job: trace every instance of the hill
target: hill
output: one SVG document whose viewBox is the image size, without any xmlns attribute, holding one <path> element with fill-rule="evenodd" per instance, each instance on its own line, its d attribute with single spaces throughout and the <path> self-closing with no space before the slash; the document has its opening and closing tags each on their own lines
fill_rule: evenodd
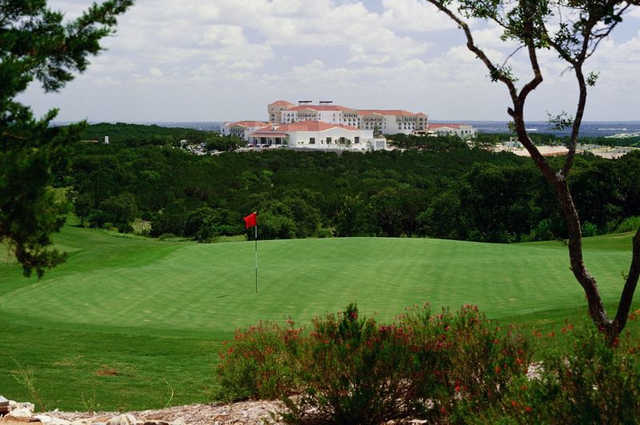
<svg viewBox="0 0 640 425">
<path fill-rule="evenodd" d="M 160 145 L 164 142 L 174 142 L 184 139 L 200 140 L 205 138 L 211 133 L 190 128 L 172 127 L 166 127 L 155 125 L 132 124 L 126 123 L 98 123 L 89 125 L 82 133 L 82 140 L 94 140 L 103 141 L 105 136 L 108 136 L 111 143 L 132 143 L 136 145 L 153 142 Z"/>
<path fill-rule="evenodd" d="M 569 272 L 566 248 L 559 242 L 502 245 L 429 239 L 362 238 L 260 241 L 260 291 L 255 294 L 253 243 L 241 242 L 206 244 L 162 241 L 68 226 L 55 238 L 58 245 L 71 254 L 67 263 L 47 274 L 42 281 L 25 280 L 16 264 L 0 264 L 0 375 L 5 396 L 15 399 L 34 399 L 33 390 L 48 408 L 87 409 L 92 407 L 130 409 L 208 401 L 216 386 L 213 371 L 222 340 L 231 338 L 235 328 L 266 320 L 284 320 L 289 317 L 304 323 L 319 313 L 340 311 L 348 302 L 357 302 L 361 310 L 382 320 L 390 319 L 411 304 L 428 302 L 437 307 L 476 304 L 492 318 L 508 321 L 526 321 L 537 327 L 584 314 L 584 296 Z M 605 302 L 615 302 L 630 255 L 630 235 L 612 235 L 585 240 L 585 257 L 600 281 Z"/>
</svg>

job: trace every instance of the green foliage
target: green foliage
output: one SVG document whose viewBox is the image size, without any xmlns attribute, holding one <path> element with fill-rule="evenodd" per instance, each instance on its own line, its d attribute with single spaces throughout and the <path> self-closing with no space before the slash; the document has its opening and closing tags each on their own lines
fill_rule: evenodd
<svg viewBox="0 0 640 425">
<path fill-rule="evenodd" d="M 210 241 L 221 235 L 240 235 L 245 233 L 241 218 L 252 211 L 259 211 L 260 239 L 277 239 L 319 237 L 322 229 L 335 229 L 335 236 L 420 236 L 498 242 L 563 238 L 566 234 L 553 194 L 528 159 L 505 153 L 494 153 L 465 147 L 451 151 L 418 151 L 332 154 L 295 152 L 278 150 L 258 153 L 229 153 L 201 157 L 173 148 L 162 146 L 129 147 L 115 143 L 110 145 L 82 144 L 74 146 L 72 172 L 60 172 L 56 180 L 72 183 L 76 215 L 85 221 L 99 213 L 90 221 L 96 225 L 117 220 L 102 216 L 102 202 L 124 193 L 134 194 L 139 217 L 152 223 L 151 236 L 169 233 L 202 241 Z M 630 154 L 619 160 L 606 160 L 590 155 L 579 156 L 570 180 L 576 204 L 584 219 L 595 225 L 598 233 L 607 231 L 609 224 L 640 213 L 640 154 Z M 546 229 L 535 229 L 541 223 L 548 224 Z M 206 210 L 210 218 L 199 216 Z"/>
<path fill-rule="evenodd" d="M 230 398 L 282 397 L 289 410 L 283 414 L 286 421 L 292 423 L 379 424 L 392 419 L 421 418 L 431 421 L 447 421 L 462 404 L 467 411 L 480 411 L 502 399 L 502 389 L 515 378 L 524 374 L 530 362 L 530 352 L 526 340 L 491 323 L 474 307 L 468 306 L 453 314 L 446 311 L 434 316 L 428 306 L 410 309 L 392 325 L 380 325 L 374 320 L 361 317 L 355 305 L 350 304 L 343 313 L 314 319 L 309 331 L 294 327 L 291 321 L 286 329 L 274 324 L 253 326 L 245 331 L 237 331 L 235 338 L 221 355 L 218 373 Z M 293 394 L 298 394 L 294 400 L 288 397 Z"/>
<path fill-rule="evenodd" d="M 184 235 L 190 237 L 199 242 L 210 242 L 220 236 L 229 236 L 241 233 L 243 230 L 240 215 L 225 209 L 213 209 L 209 207 L 201 207 L 190 214 L 187 219 L 185 224 Z"/>
<path fill-rule="evenodd" d="M 229 151 L 245 145 L 243 141 L 235 137 L 222 136 L 214 132 L 176 127 L 164 127 L 156 125 L 147 125 L 124 123 L 119 122 L 114 124 L 106 123 L 92 124 L 83 129 L 79 136 L 81 140 L 103 142 L 106 135 L 109 137 L 109 142 L 118 145 L 130 147 L 155 146 L 185 147 L 189 145 L 203 145 L 206 151 Z"/>
<path fill-rule="evenodd" d="M 509 383 L 507 389 L 508 395 L 481 416 L 477 416 L 465 423 L 484 424 L 504 423 L 515 424 L 591 424 L 637 424 L 640 417 L 640 405 L 637 401 L 640 396 L 640 363 L 637 356 L 640 346 L 636 339 L 627 334 L 621 337 L 614 348 L 607 344 L 603 334 L 592 328 L 575 331 L 571 324 L 562 329 L 564 342 L 563 347 L 545 352 L 541 360 L 536 380 L 519 379 Z M 461 415 L 471 413 L 462 411 Z"/>
<path fill-rule="evenodd" d="M 100 227 L 105 222 L 111 222 L 121 233 L 134 231 L 131 225 L 137 216 L 137 209 L 135 196 L 130 193 L 123 193 L 118 195 L 110 197 L 101 202 L 99 209 L 103 212 L 102 217 L 103 222 L 102 224 L 94 223 L 89 219 L 90 224 Z"/>
<path fill-rule="evenodd" d="M 250 398 L 267 399 L 275 399 L 284 395 L 298 387 L 298 378 L 295 369 L 297 363 L 295 357 L 301 349 L 300 328 L 295 328 L 293 322 L 289 321 L 287 326 L 283 327 L 275 323 L 262 323 L 245 330 L 236 330 L 233 342 L 225 342 L 219 354 L 220 360 L 217 370 L 217 374 L 220 385 L 220 391 L 217 395 L 218 399 L 230 401 L 241 400 Z"/>
<path fill-rule="evenodd" d="M 624 220 L 615 228 L 615 232 L 617 233 L 636 232 L 640 227 L 640 216 L 635 216 L 633 217 L 629 217 Z"/>
<path fill-rule="evenodd" d="M 59 229 L 64 221 L 61 216 L 64 212 L 52 199 L 48 188 L 53 182 L 52 169 L 63 170 L 65 166 L 65 146 L 76 139 L 82 125 L 62 129 L 49 127 L 58 110 L 52 110 L 39 120 L 34 117 L 30 108 L 16 101 L 16 97 L 26 90 L 30 83 L 37 80 L 47 92 L 59 90 L 73 78 L 73 72 L 83 72 L 88 66 L 88 57 L 100 53 L 100 40 L 113 32 L 117 16 L 133 4 L 132 0 L 112 0 L 93 5 L 74 21 L 63 23 L 63 13 L 49 9 L 45 0 L 24 1 L 20 0 L 8 0 L 0 3 L 0 55 L 3 59 L 0 63 L 0 242 L 6 240 L 11 245 L 16 258 L 23 266 L 24 274 L 28 276 L 34 271 L 40 276 L 48 269 L 64 260 L 64 256 L 51 248 L 51 234 Z"/>
<path fill-rule="evenodd" d="M 433 152 L 447 152 L 467 149 L 467 145 L 462 139 L 455 135 L 449 136 L 429 136 L 407 135 L 401 133 L 390 135 L 385 136 L 391 146 L 393 146 L 404 149 L 414 149 Z"/>
</svg>

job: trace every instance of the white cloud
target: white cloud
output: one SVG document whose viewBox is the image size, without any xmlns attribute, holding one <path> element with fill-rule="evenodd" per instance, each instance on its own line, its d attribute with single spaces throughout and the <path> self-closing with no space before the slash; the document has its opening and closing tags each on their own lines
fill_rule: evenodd
<svg viewBox="0 0 640 425">
<path fill-rule="evenodd" d="M 503 88 L 489 81 L 487 68 L 464 46 L 464 38 L 447 17 L 424 0 L 192 0 L 137 0 L 134 7 L 119 19 L 118 34 L 107 41 L 108 51 L 93 59 L 88 71 L 56 96 L 44 96 L 32 90 L 26 98 L 40 112 L 54 106 L 62 106 L 62 119 L 78 118 L 136 120 L 263 119 L 266 104 L 276 98 L 329 97 L 348 106 L 395 107 L 423 111 L 439 119 L 503 118 L 507 98 Z M 635 77 L 640 64 L 640 39 L 639 35 L 623 43 L 608 39 L 590 63 L 593 69 L 602 71 L 601 81 L 594 91 L 594 100 L 606 90 L 613 97 L 628 98 L 632 87 L 639 87 Z M 575 106 L 575 85 L 570 74 L 561 75 L 566 68 L 553 53 L 547 51 L 540 54 L 546 81 L 536 92 L 530 113 L 542 119 L 546 109 L 569 109 Z M 517 45 L 500 41 L 501 29 L 495 25 L 476 21 L 471 23 L 476 41 L 496 63 L 502 63 Z M 50 0 L 54 7 L 67 11 L 67 17 L 77 16 L 92 0 Z M 525 51 L 521 51 L 509 61 L 523 82 L 531 75 Z M 640 100 L 630 100 L 624 107 L 630 111 L 640 108 Z M 86 93 L 91 93 L 99 102 L 85 101 Z M 640 17 L 636 7 L 632 15 Z"/>
<path fill-rule="evenodd" d="M 382 0 L 384 11 L 382 14 L 382 19 L 386 26 L 392 28 L 404 31 L 411 31 L 424 32 L 455 28 L 454 23 L 446 16 L 437 10 L 435 6 L 429 4 L 423 0 Z"/>
<path fill-rule="evenodd" d="M 630 12 L 629 11 L 629 16 L 635 17 L 636 18 L 640 18 L 640 7 L 636 6 L 632 6 L 632 8 Z"/>
</svg>

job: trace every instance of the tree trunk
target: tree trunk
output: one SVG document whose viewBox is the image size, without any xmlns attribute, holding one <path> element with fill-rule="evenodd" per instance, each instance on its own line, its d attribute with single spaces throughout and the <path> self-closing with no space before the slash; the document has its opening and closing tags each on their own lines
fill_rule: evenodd
<svg viewBox="0 0 640 425">
<path fill-rule="evenodd" d="M 609 319 L 599 292 L 596 279 L 590 274 L 585 266 L 582 249 L 582 241 L 581 222 L 566 179 L 562 171 L 554 172 L 535 147 L 528 136 L 522 116 L 522 105 L 516 105 L 516 109 L 512 114 L 519 140 L 527 149 L 548 183 L 554 187 L 567 227 L 569 240 L 568 247 L 571 269 L 576 279 L 584 290 L 588 305 L 589 314 L 593 322 L 606 337 L 609 344 L 615 347 L 618 337 L 626 325 L 634 294 L 640 275 L 640 228 L 633 239 L 633 246 L 632 261 L 620 300 L 615 320 Z"/>
</svg>

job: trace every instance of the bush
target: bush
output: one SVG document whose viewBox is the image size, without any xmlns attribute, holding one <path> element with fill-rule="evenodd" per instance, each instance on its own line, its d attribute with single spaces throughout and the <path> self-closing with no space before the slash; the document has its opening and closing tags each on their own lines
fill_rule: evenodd
<svg viewBox="0 0 640 425">
<path fill-rule="evenodd" d="M 488 424 L 502 423 L 509 424 L 565 424 L 570 425 L 595 424 L 640 424 L 640 362 L 637 356 L 640 346 L 633 343 L 628 334 L 612 348 L 607 344 L 602 333 L 591 327 L 568 336 L 568 349 L 545 354 L 542 364 L 540 379 L 527 380 L 522 378 L 509 384 L 508 394 L 502 401 L 467 423 Z"/>
<path fill-rule="evenodd" d="M 313 331 L 309 334 L 310 349 L 302 359 L 300 372 L 303 389 L 302 395 L 294 402 L 289 399 L 284 400 L 292 412 L 284 415 L 285 420 L 291 423 L 300 423 L 318 421 L 340 424 L 378 424 L 388 420 L 407 416 L 423 402 L 414 382 L 409 377 L 417 369 L 408 350 L 408 336 L 397 326 L 378 326 L 373 319 L 360 318 L 356 307 L 352 304 L 340 315 L 330 315 L 313 321 Z M 434 361 L 429 365 L 430 358 L 424 358 L 424 367 L 436 366 Z"/>
<path fill-rule="evenodd" d="M 640 227 L 640 216 L 635 216 L 633 217 L 629 217 L 625 219 L 616 227 L 615 232 L 617 233 L 636 232 Z"/>
<path fill-rule="evenodd" d="M 275 323 L 261 323 L 246 330 L 237 330 L 233 341 L 225 344 L 226 349 L 220 353 L 220 362 L 217 372 L 222 389 L 217 398 L 229 401 L 234 401 L 252 398 L 257 399 L 275 399 L 295 391 L 297 387 L 296 359 L 301 341 L 300 337 L 301 329 L 296 329 L 293 322 L 288 321 L 288 327 L 283 327 Z"/>
<path fill-rule="evenodd" d="M 596 225 L 587 221 L 583 223 L 582 230 L 582 235 L 585 237 L 589 237 L 594 236 L 598 234 L 598 229 Z"/>
<path fill-rule="evenodd" d="M 474 307 L 467 306 L 454 314 L 446 311 L 434 316 L 428 306 L 410 309 L 390 325 L 380 325 L 374 320 L 361 317 L 355 305 L 350 305 L 343 313 L 314 319 L 310 330 L 269 324 L 262 324 L 237 333 L 234 340 L 221 355 L 222 359 L 218 372 L 224 393 L 222 398 L 229 399 L 282 397 L 289 410 L 282 415 L 288 423 L 378 424 L 390 420 L 410 417 L 426 419 L 433 422 L 454 421 L 460 404 L 466 412 L 477 412 L 501 400 L 508 383 L 525 373 L 530 362 L 531 354 L 526 340 L 509 330 L 502 330 L 487 319 Z"/>
</svg>

